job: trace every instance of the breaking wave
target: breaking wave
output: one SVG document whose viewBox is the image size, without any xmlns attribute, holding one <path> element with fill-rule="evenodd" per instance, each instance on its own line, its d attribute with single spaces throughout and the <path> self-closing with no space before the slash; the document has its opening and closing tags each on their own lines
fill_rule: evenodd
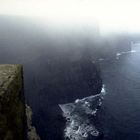
<svg viewBox="0 0 140 140">
<path fill-rule="evenodd" d="M 116 59 L 119 59 L 120 56 L 124 54 L 135 53 L 136 53 L 136 50 L 133 50 L 125 52 L 116 53 Z"/>
<path fill-rule="evenodd" d="M 97 112 L 100 107 L 102 103 L 103 97 L 106 93 L 104 84 L 103 86 L 100 94 L 89 96 L 82 99 L 76 99 L 75 102 L 71 103 L 63 104 L 59 104 L 60 107 L 63 112 L 63 115 L 66 119 L 66 126 L 64 131 L 65 139 L 68 140 L 86 140 L 90 138 L 92 138 L 92 140 L 100 135 L 100 133 L 96 128 L 94 124 L 95 123 L 91 121 L 91 117 L 92 118 L 96 117 Z"/>
</svg>

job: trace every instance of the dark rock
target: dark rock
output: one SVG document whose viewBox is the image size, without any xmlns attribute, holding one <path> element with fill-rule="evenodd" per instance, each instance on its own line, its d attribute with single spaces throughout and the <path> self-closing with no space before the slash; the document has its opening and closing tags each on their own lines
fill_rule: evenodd
<svg viewBox="0 0 140 140">
<path fill-rule="evenodd" d="M 25 138 L 25 115 L 23 93 L 22 67 L 19 65 L 0 65 L 0 139 L 3 140 L 24 140 Z"/>
</svg>

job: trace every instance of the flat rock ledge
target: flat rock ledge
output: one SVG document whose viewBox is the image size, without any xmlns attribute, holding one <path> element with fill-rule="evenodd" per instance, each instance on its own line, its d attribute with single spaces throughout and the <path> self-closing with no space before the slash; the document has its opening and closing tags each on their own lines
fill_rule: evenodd
<svg viewBox="0 0 140 140">
<path fill-rule="evenodd" d="M 24 94 L 23 92 L 23 80 L 22 75 L 23 77 L 22 70 L 22 66 L 20 65 L 13 65 L 8 64 L 4 65 L 0 65 L 0 139 L 3 140 L 25 140 L 26 132 L 25 133 L 26 126 L 25 119 L 26 121 L 25 114 Z"/>
</svg>

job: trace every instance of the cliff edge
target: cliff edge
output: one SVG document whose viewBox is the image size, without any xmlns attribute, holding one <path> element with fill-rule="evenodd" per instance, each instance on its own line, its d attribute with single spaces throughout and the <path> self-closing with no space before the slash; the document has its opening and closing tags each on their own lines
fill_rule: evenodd
<svg viewBox="0 0 140 140">
<path fill-rule="evenodd" d="M 25 138 L 25 107 L 24 103 L 23 86 L 22 70 L 22 66 L 18 65 L 0 65 L 0 139 L 3 140 L 24 140 Z"/>
</svg>

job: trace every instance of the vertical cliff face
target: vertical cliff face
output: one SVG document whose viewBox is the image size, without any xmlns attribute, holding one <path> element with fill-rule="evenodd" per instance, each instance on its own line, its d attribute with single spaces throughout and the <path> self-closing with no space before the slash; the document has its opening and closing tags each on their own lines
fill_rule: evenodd
<svg viewBox="0 0 140 140">
<path fill-rule="evenodd" d="M 23 86 L 22 71 L 22 67 L 19 65 L 0 65 L 0 139 L 3 140 L 21 140 L 25 139 L 25 127 L 24 123 L 25 119 L 25 110 L 23 94 Z"/>
</svg>

